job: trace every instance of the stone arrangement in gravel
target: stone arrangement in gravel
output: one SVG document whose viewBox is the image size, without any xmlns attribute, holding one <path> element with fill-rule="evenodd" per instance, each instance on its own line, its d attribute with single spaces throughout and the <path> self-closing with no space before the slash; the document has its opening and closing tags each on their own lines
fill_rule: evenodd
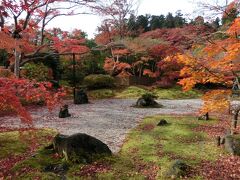
<svg viewBox="0 0 240 180">
<path fill-rule="evenodd" d="M 64 118 L 58 118 L 59 108 L 49 113 L 46 108 L 39 108 L 30 110 L 36 128 L 50 128 L 57 129 L 61 134 L 71 135 L 77 133 L 85 133 L 97 138 L 109 146 L 109 147 L 114 154 L 119 151 L 128 132 L 133 128 L 135 128 L 144 117 L 159 114 L 166 114 L 185 115 L 197 113 L 203 101 L 197 99 L 181 100 L 161 100 L 161 104 L 163 104 L 164 108 L 135 108 L 130 106 L 136 102 L 136 99 L 106 99 L 104 100 L 96 100 L 89 104 L 76 105 L 71 101 L 63 102 L 69 105 L 69 112 L 72 117 Z M 0 117 L 0 127 L 13 127 L 11 128 L 25 127 L 25 125 L 20 123 L 19 117 L 11 116 Z"/>
<path fill-rule="evenodd" d="M 142 108 L 161 108 L 164 107 L 155 100 L 158 97 L 150 93 L 146 93 L 144 94 L 138 99 L 136 103 L 133 107 Z"/>
</svg>

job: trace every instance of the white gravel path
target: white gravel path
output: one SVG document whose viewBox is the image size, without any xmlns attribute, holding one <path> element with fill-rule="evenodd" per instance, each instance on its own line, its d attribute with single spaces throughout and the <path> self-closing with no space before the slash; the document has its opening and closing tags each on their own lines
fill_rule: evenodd
<svg viewBox="0 0 240 180">
<path fill-rule="evenodd" d="M 58 118 L 58 109 L 50 113 L 44 108 L 40 108 L 31 112 L 36 127 L 47 127 L 57 129 L 61 133 L 70 135 L 76 133 L 86 133 L 95 137 L 101 140 L 107 144 L 113 152 L 118 152 L 125 138 L 127 133 L 133 128 L 137 126 L 143 117 L 148 116 L 159 114 L 175 114 L 180 115 L 197 113 L 202 103 L 202 101 L 198 99 L 178 100 L 162 100 L 158 101 L 165 107 L 161 108 L 146 109 L 130 107 L 137 101 L 133 99 L 108 99 L 104 100 L 99 100 L 93 101 L 89 104 L 83 105 L 75 105 L 68 101 L 69 106 L 69 110 L 73 117 L 62 119 Z M 4 117 L 0 117 L 0 127 L 18 127 L 22 126 L 18 117 L 11 117 L 6 116 Z"/>
</svg>

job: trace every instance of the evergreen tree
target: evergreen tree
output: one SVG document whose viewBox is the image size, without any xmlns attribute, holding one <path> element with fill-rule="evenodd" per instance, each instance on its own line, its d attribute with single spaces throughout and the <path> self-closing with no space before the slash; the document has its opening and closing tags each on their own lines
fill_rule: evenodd
<svg viewBox="0 0 240 180">
<path fill-rule="evenodd" d="M 183 19 L 183 15 L 180 10 L 176 12 L 176 16 L 174 17 L 174 21 L 175 27 L 182 27 L 185 23 L 186 25 L 186 21 L 184 17 Z"/>
<path fill-rule="evenodd" d="M 131 14 L 127 22 L 128 29 L 129 31 L 133 31 L 137 30 L 136 16 L 133 14 Z"/>
<path fill-rule="evenodd" d="M 136 21 L 137 27 L 140 31 L 140 29 L 144 30 L 142 31 L 145 32 L 149 31 L 150 27 L 149 29 L 149 23 L 150 15 L 146 15 L 148 14 L 144 15 L 146 16 L 142 15 L 138 16 Z"/>
<path fill-rule="evenodd" d="M 216 29 L 218 29 L 220 26 L 220 18 L 218 16 L 212 23 L 212 27 Z"/>
<path fill-rule="evenodd" d="M 166 17 L 166 27 L 169 28 L 174 28 L 175 26 L 175 19 L 172 14 L 173 13 L 168 13 Z"/>
<path fill-rule="evenodd" d="M 162 28 L 166 26 L 166 20 L 164 15 L 160 15 L 159 18 L 160 26 L 161 24 L 160 28 Z"/>
<path fill-rule="evenodd" d="M 160 28 L 161 26 L 159 19 L 159 16 L 152 15 L 149 24 L 150 22 L 150 29 L 153 30 Z"/>
</svg>

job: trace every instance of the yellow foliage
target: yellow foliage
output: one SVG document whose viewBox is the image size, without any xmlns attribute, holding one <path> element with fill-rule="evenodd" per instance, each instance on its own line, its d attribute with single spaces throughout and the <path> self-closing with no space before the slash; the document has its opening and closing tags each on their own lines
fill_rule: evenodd
<svg viewBox="0 0 240 180">
<path fill-rule="evenodd" d="M 225 112 L 229 110 L 230 104 L 230 99 L 231 91 L 227 90 L 213 90 L 208 92 L 202 97 L 204 104 L 201 110 L 200 109 L 201 113 L 213 112 L 217 112 L 219 113 L 221 112 Z"/>
</svg>

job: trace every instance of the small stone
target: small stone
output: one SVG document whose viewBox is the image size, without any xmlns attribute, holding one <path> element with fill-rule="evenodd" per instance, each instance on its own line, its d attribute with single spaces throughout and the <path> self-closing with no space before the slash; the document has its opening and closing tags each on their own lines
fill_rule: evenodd
<svg viewBox="0 0 240 180">
<path fill-rule="evenodd" d="M 44 167 L 43 171 L 46 172 L 52 172 L 56 174 L 61 174 L 59 175 L 64 174 L 68 171 L 69 168 L 67 164 L 65 163 L 61 164 L 50 164 L 45 167 Z"/>
<path fill-rule="evenodd" d="M 198 120 L 209 120 L 209 113 L 207 113 L 198 117 Z"/>
<path fill-rule="evenodd" d="M 165 119 L 161 119 L 157 126 L 164 126 L 168 125 L 168 123 Z"/>
<path fill-rule="evenodd" d="M 60 118 L 66 118 L 71 116 L 71 114 L 69 114 L 68 107 L 69 106 L 65 104 L 65 105 L 60 108 L 59 117 Z"/>
</svg>

